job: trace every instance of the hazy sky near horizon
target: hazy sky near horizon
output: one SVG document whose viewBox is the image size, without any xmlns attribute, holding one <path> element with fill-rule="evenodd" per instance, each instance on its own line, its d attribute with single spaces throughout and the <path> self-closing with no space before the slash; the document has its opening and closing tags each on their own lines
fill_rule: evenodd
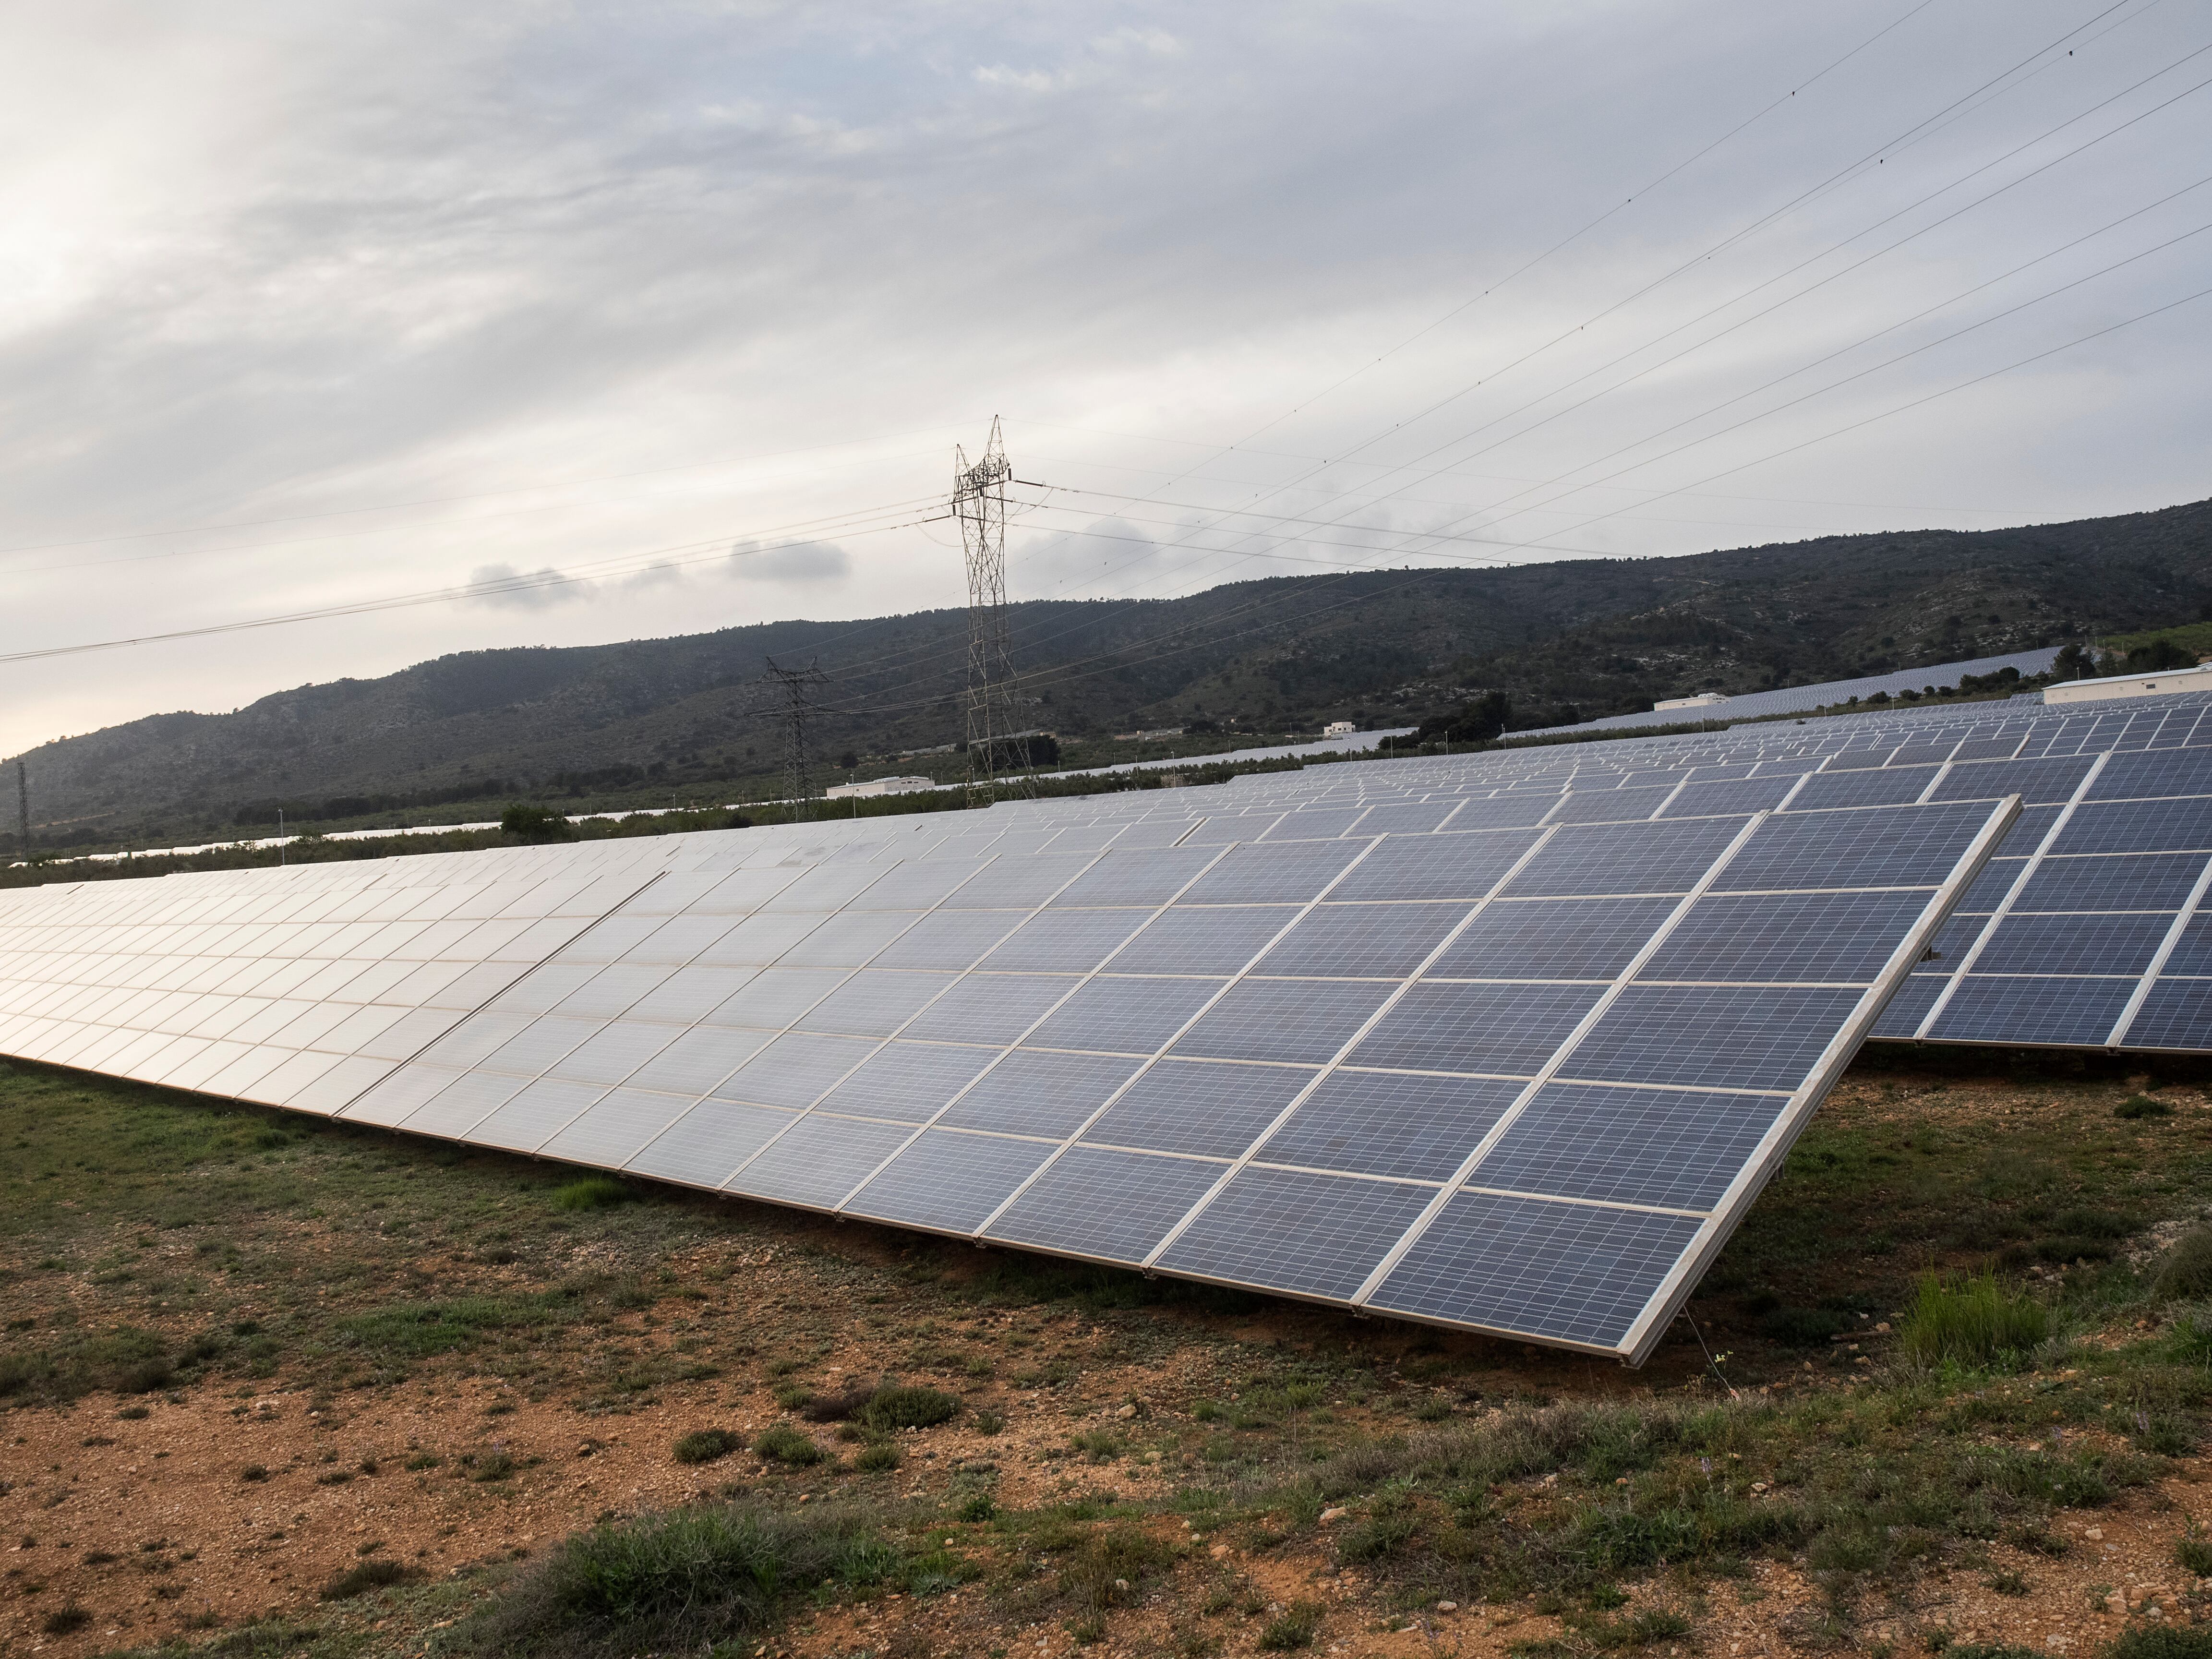
<svg viewBox="0 0 2212 1659">
<path fill-rule="evenodd" d="M 1248 576 L 1600 556 L 1649 556 L 1923 525 L 1979 528 L 2151 508 L 2211 494 L 2212 22 L 2187 0 L 1854 0 L 1820 9 L 1717 0 L 1323 4 L 536 4 L 82 3 L 19 10 L 0 67 L 0 657 L 343 608 L 349 615 L 0 665 L 0 754 L 158 711 L 231 708 L 272 691 L 485 647 L 586 642 L 965 603 L 957 538 L 941 514 L 953 449 L 1004 423 L 1024 501 L 1010 546 L 1013 597 L 1166 597 Z"/>
</svg>

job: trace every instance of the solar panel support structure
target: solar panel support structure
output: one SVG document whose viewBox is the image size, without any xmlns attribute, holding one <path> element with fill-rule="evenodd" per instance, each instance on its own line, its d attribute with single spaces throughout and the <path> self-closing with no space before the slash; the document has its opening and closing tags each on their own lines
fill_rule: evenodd
<svg viewBox="0 0 2212 1659">
<path fill-rule="evenodd" d="M 984 452 L 972 465 L 957 445 L 951 507 L 960 526 L 969 597 L 965 733 L 968 759 L 968 794 L 971 802 L 997 799 L 998 744 L 1018 729 L 1012 715 L 1010 626 L 1007 616 L 1005 544 L 1011 465 L 1005 454 L 1000 422 L 994 417 Z M 1024 769 L 1014 793 L 1034 797 L 1034 783 Z"/>
<path fill-rule="evenodd" d="M 785 737 L 784 791 L 787 799 L 797 803 L 812 796 L 812 771 L 807 741 L 806 721 L 819 711 L 809 695 L 811 688 L 827 682 L 813 659 L 803 671 L 781 667 L 769 659 L 761 683 L 777 689 L 756 713 L 775 717 L 783 722 Z"/>
</svg>

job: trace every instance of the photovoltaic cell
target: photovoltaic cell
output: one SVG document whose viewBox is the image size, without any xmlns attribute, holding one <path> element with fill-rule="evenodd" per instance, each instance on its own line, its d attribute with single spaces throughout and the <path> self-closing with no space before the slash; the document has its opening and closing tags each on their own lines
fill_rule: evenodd
<svg viewBox="0 0 2212 1659">
<path fill-rule="evenodd" d="M 1207 1278 L 1340 1299 L 1350 1297 L 1434 1194 L 1430 1188 L 1248 1166 L 1240 1171 L 1159 1258 L 1162 1267 Z"/>
<path fill-rule="evenodd" d="M 1554 1084 L 1541 1088 L 1467 1179 L 1468 1186 L 1622 1204 L 1705 1211 L 1716 1205 L 1776 1119 L 1775 1103 L 1767 1097 Z"/>
<path fill-rule="evenodd" d="M 1334 1071 L 1281 1127 L 1258 1147 L 1255 1157 L 1264 1163 L 1434 1182 L 1447 1180 L 1528 1085 L 1522 1082 L 1348 1070 Z"/>
<path fill-rule="evenodd" d="M 1124 1264 L 1137 1264 L 1226 1171 L 1224 1164 L 1078 1146 L 1068 1149 L 982 1233 L 990 1239 Z"/>
<path fill-rule="evenodd" d="M 1410 990 L 1349 1056 L 1359 1066 L 1528 1076 L 1540 1067 L 1602 994 L 1595 985 L 1542 985 L 1423 983 Z"/>
<path fill-rule="evenodd" d="M 1052 1153 L 1053 1146 L 1046 1142 L 934 1130 L 923 1133 L 859 1191 L 845 1207 L 849 1213 L 908 1225 L 963 1234 L 972 1233 Z"/>
<path fill-rule="evenodd" d="M 1247 978 L 1231 988 L 1171 1048 L 1175 1054 L 1190 1057 L 1317 1063 L 1329 1060 L 1352 1038 L 1392 993 L 1393 986 L 1377 981 Z"/>
<path fill-rule="evenodd" d="M 1279 1066 L 1218 1065 L 1168 1059 L 1150 1068 L 1082 1137 L 1087 1143 L 1232 1158 L 1243 1153 L 1317 1074 L 1312 1069 Z"/>
<path fill-rule="evenodd" d="M 1705 1224 L 1697 1218 L 1485 1194 L 1462 1193 L 1453 1197 L 1440 1217 L 1390 1273 L 1367 1304 L 1375 1310 L 1594 1346 L 1616 1346 L 1651 1300 L 1654 1288 L 1681 1257 Z"/>
</svg>

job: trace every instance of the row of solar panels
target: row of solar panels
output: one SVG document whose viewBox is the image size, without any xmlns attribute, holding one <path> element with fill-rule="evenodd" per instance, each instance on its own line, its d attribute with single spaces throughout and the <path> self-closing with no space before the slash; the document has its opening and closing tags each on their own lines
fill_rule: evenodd
<svg viewBox="0 0 2212 1659">
<path fill-rule="evenodd" d="M 593 1164 L 723 1190 L 1641 1358 L 1885 1003 L 1924 1036 L 2018 1007 L 1991 990 L 2094 979 L 2124 1033 L 2203 1047 L 2199 904 L 2212 859 L 2198 706 L 2102 720 L 1857 720 L 1550 750 L 1327 767 L 1212 789 L 1061 799 L 958 814 L 29 890 L 0 902 L 0 1052 Z"/>
</svg>

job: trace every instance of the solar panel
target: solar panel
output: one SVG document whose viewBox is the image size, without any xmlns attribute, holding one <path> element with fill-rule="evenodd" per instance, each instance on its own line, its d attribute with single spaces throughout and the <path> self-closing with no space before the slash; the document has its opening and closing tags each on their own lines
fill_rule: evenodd
<svg viewBox="0 0 2212 1659">
<path fill-rule="evenodd" d="M 1042 801 L 951 821 L 915 817 L 0 894 L 0 1051 L 920 1228 L 1640 1358 L 1868 1028 L 1917 1040 L 2212 1048 L 2212 698 L 2088 712 L 1987 704 L 1537 750 L 1357 763 L 1240 779 L 1222 788 Z"/>
<path fill-rule="evenodd" d="M 468 1076 L 514 1072 L 502 1084 L 424 1097 L 410 1067 L 367 1092 L 356 1110 L 418 1130 L 537 1151 L 583 1124 L 595 1145 L 630 1146 L 622 1167 L 722 1191 L 1638 1357 L 1665 1324 L 1653 1300 L 1688 1286 L 1683 1252 L 1710 1255 L 1879 1008 L 1994 846 L 2016 808 L 1984 800 L 1653 820 L 1674 787 L 1605 792 L 1636 817 L 1608 823 L 1596 808 L 1538 829 L 1204 845 L 1169 887 L 1140 878 L 1157 854 L 1109 848 L 1071 867 L 1030 868 L 1049 854 L 1006 854 L 938 899 L 989 891 L 1030 903 L 1004 915 L 1001 945 L 964 971 L 886 969 L 873 961 L 927 921 L 915 913 L 847 910 L 804 934 L 731 1000 L 782 1033 L 750 1056 L 679 1049 L 690 1030 L 635 1012 L 603 1025 L 542 1013 L 475 1063 Z M 1504 1326 L 1498 1286 L 1438 1285 L 1476 1200 L 1620 1214 L 1597 1232 L 1633 1240 L 1595 1290 Z M 636 1119 L 627 1135 L 570 1085 L 590 1080 Z M 896 915 L 897 932 L 842 927 L 845 917 Z M 1558 1238 L 1587 1239 L 1596 1223 L 1552 1219 Z M 1571 1284 L 1569 1264 L 1521 1263 Z M 538 972 L 567 983 L 562 955 Z"/>
</svg>

